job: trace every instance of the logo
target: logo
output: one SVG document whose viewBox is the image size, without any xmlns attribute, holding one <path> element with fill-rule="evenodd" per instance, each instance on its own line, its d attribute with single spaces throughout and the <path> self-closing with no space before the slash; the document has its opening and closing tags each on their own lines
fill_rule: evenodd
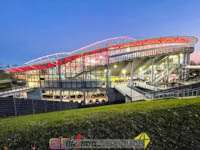
<svg viewBox="0 0 200 150">
<path fill-rule="evenodd" d="M 54 150 L 58 149 L 60 150 L 65 149 L 84 148 L 125 148 L 123 149 L 132 148 L 146 148 L 148 145 L 150 141 L 150 140 L 149 136 L 145 133 L 142 133 L 133 139 L 81 139 L 82 135 L 80 134 L 77 135 L 77 139 L 65 138 L 51 138 L 49 141 L 49 145 L 50 149 L 54 149 Z"/>
<path fill-rule="evenodd" d="M 145 133 L 144 132 L 138 135 L 138 136 L 133 139 L 138 140 L 144 140 L 144 148 L 146 148 L 150 142 L 150 140 L 149 136 Z"/>
</svg>

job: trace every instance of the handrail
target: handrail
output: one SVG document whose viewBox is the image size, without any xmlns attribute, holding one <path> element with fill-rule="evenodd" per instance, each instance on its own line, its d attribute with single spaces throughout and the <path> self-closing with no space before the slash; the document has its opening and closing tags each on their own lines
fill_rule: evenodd
<svg viewBox="0 0 200 150">
<path fill-rule="evenodd" d="M 196 88 L 192 89 L 187 88 L 187 89 L 174 90 L 168 91 L 167 92 L 163 91 L 158 93 L 159 92 L 149 92 L 144 95 L 147 95 L 148 94 L 152 96 L 148 98 L 150 99 L 153 100 L 163 99 L 174 98 L 188 97 L 191 96 L 200 96 L 200 88 Z M 132 97 L 132 101 L 134 101 L 140 98 L 143 98 L 140 96 L 135 96 L 137 97 Z M 146 100 L 148 100 L 147 98 Z"/>
</svg>

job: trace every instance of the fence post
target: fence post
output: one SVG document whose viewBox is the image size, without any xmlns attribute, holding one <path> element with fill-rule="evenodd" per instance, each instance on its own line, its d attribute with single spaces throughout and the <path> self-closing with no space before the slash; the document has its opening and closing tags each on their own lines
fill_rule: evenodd
<svg viewBox="0 0 200 150">
<path fill-rule="evenodd" d="M 46 114 L 46 101 L 44 99 L 44 104 L 45 112 Z"/>
<path fill-rule="evenodd" d="M 53 100 L 53 111 L 57 111 L 55 109 L 55 102 Z"/>
<path fill-rule="evenodd" d="M 16 103 L 15 98 L 13 98 L 14 106 L 15 116 L 17 116 Z"/>
<path fill-rule="evenodd" d="M 60 101 L 60 112 L 62 109 L 62 101 Z"/>
<path fill-rule="evenodd" d="M 32 98 L 32 109 L 34 115 L 35 113 L 34 106 L 34 102 Z"/>
</svg>

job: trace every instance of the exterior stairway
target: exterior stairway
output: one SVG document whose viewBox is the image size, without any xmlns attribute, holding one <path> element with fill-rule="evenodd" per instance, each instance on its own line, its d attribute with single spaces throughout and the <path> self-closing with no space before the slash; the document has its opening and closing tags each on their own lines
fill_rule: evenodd
<svg viewBox="0 0 200 150">
<path fill-rule="evenodd" d="M 165 70 L 157 76 L 154 80 L 154 83 L 157 83 L 158 82 L 166 76 L 167 76 L 168 72 L 167 74 L 167 70 Z M 170 68 L 169 70 L 169 74 L 170 74 L 177 68 Z"/>
<path fill-rule="evenodd" d="M 124 96 L 125 96 L 125 101 L 128 102 L 138 101 L 143 100 L 147 100 L 148 98 L 144 96 L 144 95 L 140 93 L 135 90 L 128 87 L 127 84 L 117 84 L 119 85 L 114 85 L 114 88 Z"/>
</svg>

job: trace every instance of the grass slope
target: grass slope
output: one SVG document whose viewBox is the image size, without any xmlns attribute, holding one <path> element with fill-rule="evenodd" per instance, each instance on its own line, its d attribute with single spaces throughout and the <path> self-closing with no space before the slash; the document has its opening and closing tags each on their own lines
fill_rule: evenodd
<svg viewBox="0 0 200 150">
<path fill-rule="evenodd" d="M 10 79 L 10 75 L 7 73 L 1 70 L 0 71 L 0 80 L 9 79 Z"/>
<path fill-rule="evenodd" d="M 122 138 L 131 139 L 142 132 L 146 132 L 151 139 L 151 142 L 147 149 L 200 149 L 200 123 L 200 98 L 194 98 L 192 99 L 179 99 L 169 100 L 151 101 L 112 105 L 81 109 L 64 111 L 33 115 L 29 115 L 4 119 L 0 119 L 0 150 L 5 145 L 11 149 L 29 149 L 34 146 L 40 149 L 48 149 L 48 142 L 50 138 L 63 136 L 64 137 L 72 137 L 76 138 L 76 134 L 82 134 L 84 138 L 103 138 L 101 139 L 110 138 L 115 139 Z"/>
<path fill-rule="evenodd" d="M 0 80 L 10 79 L 10 75 L 1 70 L 0 71 Z M 0 90 L 6 88 L 10 88 L 11 87 L 10 83 L 0 83 Z"/>
</svg>

